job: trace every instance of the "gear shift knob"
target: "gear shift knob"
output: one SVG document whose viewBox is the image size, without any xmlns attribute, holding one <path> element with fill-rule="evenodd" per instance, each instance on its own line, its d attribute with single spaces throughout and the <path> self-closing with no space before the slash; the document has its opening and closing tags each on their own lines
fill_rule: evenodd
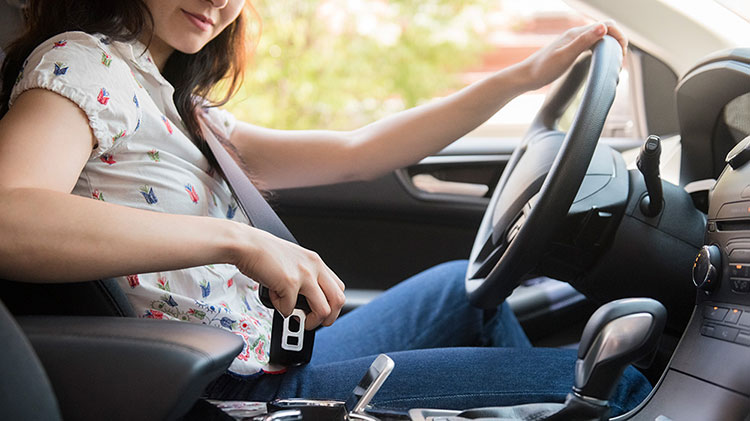
<svg viewBox="0 0 750 421">
<path fill-rule="evenodd" d="M 586 325 L 579 345 L 578 358 L 575 369 L 575 384 L 573 388 L 574 393 L 585 399 L 594 399 L 608 402 L 623 372 L 628 365 L 653 355 L 666 322 L 666 310 L 662 304 L 655 300 L 646 298 L 631 298 L 613 301 L 602 306 L 592 315 Z"/>
</svg>

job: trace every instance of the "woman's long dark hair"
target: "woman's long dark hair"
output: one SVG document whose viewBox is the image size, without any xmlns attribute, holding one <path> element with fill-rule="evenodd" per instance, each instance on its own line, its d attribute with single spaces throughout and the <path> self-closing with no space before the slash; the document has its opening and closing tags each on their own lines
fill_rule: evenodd
<svg viewBox="0 0 750 421">
<path fill-rule="evenodd" d="M 0 119 L 7 113 L 10 95 L 17 77 L 25 60 L 38 45 L 57 34 L 69 31 L 81 31 L 89 33 L 100 33 L 118 41 L 127 42 L 140 39 L 143 35 L 152 33 L 153 19 L 143 0 L 29 0 L 25 10 L 26 32 L 9 46 L 2 68 L 2 90 L 0 94 Z M 214 165 L 214 160 L 201 134 L 196 112 L 200 105 L 195 102 L 195 95 L 210 100 L 211 105 L 217 106 L 225 104 L 241 85 L 244 70 L 246 46 L 245 31 L 247 17 L 244 10 L 239 17 L 220 34 L 197 53 L 185 54 L 178 51 L 172 52 L 161 74 L 175 87 L 174 102 L 192 139 Z M 214 88 L 221 80 L 226 93 L 218 99 L 210 97 Z M 254 11 L 248 1 L 249 8 Z"/>
</svg>

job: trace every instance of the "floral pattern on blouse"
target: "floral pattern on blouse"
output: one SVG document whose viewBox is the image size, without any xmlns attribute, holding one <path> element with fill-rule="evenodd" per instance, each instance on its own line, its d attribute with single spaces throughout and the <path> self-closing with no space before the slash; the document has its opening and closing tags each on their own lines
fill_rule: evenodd
<svg viewBox="0 0 750 421">
<path fill-rule="evenodd" d="M 184 126 L 173 101 L 174 89 L 160 73 L 142 44 L 115 41 L 97 34 L 91 35 L 81 32 L 68 32 L 56 36 L 36 48 L 27 59 L 11 94 L 10 105 L 25 90 L 44 87 L 73 101 L 85 112 L 97 142 L 73 190 L 74 194 L 121 205 L 158 212 L 232 219 L 247 224 L 246 216 L 239 208 L 226 183 L 185 133 Z M 210 325 L 231 331 L 243 338 L 245 346 L 229 369 L 238 375 L 251 375 L 263 371 L 278 371 L 274 366 L 269 368 L 268 353 L 271 331 L 272 313 L 261 304 L 257 296 L 258 284 L 240 273 L 234 265 L 217 264 L 164 272 L 131 274 L 117 279 L 140 317 L 177 320 Z M 210 108 L 205 115 L 217 126 L 225 128 L 227 138 L 234 127 L 234 117 L 221 110 Z"/>
</svg>

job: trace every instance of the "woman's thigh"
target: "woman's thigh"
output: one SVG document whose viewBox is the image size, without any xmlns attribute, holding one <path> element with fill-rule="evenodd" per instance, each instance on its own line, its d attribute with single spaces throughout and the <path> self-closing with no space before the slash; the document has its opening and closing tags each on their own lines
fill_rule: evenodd
<svg viewBox="0 0 750 421">
<path fill-rule="evenodd" d="M 329 327 L 318 331 L 312 361 L 308 365 L 291 368 L 284 374 L 265 374 L 242 380 L 225 376 L 211 386 L 207 394 L 213 398 L 266 401 L 281 397 L 297 397 L 346 400 L 378 353 L 387 353 L 395 362 L 394 370 L 373 401 L 374 405 L 395 409 L 422 407 L 462 409 L 475 407 L 511 405 L 538 402 L 563 402 L 573 383 L 576 350 L 529 348 L 528 341 L 508 306 L 504 304 L 490 314 L 472 307 L 467 301 L 464 286 L 466 262 L 460 261 L 436 266 L 397 285 L 369 304 L 346 315 Z M 632 408 L 647 395 L 651 385 L 635 370 L 629 367 L 611 402 L 614 414 Z M 491 347 L 467 347 L 478 344 Z"/>
<path fill-rule="evenodd" d="M 375 406 L 390 409 L 408 409 L 417 407 L 455 409 L 464 409 L 476 407 L 513 405 L 538 402 L 563 402 L 573 383 L 576 354 L 573 350 L 534 348 L 530 349 L 510 348 L 446 348 L 388 353 L 395 363 L 393 371 L 373 400 Z M 264 375 L 249 381 L 238 381 L 231 387 L 225 384 L 222 389 L 232 392 L 220 393 L 219 398 L 263 401 L 278 398 L 297 397 L 346 400 L 375 357 L 371 356 L 322 364 L 314 364 L 293 368 L 283 375 Z M 621 413 L 632 408 L 645 398 L 651 387 L 644 377 L 629 367 L 611 402 L 614 413 Z"/>
<path fill-rule="evenodd" d="M 472 307 L 467 300 L 464 283 L 467 261 L 457 261 L 441 264 L 412 277 L 393 287 L 368 304 L 342 317 L 331 326 L 317 331 L 312 363 L 325 363 L 356 358 L 381 353 L 441 347 L 482 346 L 511 347 L 529 347 L 529 341 L 506 303 L 489 312 Z"/>
</svg>

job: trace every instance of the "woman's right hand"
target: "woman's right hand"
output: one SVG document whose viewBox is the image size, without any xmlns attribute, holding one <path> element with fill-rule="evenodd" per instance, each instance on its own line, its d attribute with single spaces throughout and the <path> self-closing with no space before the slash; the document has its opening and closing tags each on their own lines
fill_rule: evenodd
<svg viewBox="0 0 750 421">
<path fill-rule="evenodd" d="M 312 311 L 306 318 L 305 328 L 309 330 L 321 325 L 330 326 L 338 316 L 345 302 L 344 284 L 337 276 L 322 260 L 318 254 L 314 252 L 255 228 L 244 226 L 249 232 L 243 231 L 246 242 L 236 251 L 233 263 L 242 273 L 267 287 L 274 307 L 286 317 L 292 314 L 299 294 L 305 295 Z"/>
<path fill-rule="evenodd" d="M 590 48 L 605 35 L 609 35 L 616 39 L 620 45 L 624 55 L 627 50 L 628 41 L 618 26 L 613 21 L 604 21 L 588 25 L 571 28 L 551 43 L 524 60 L 519 64 L 519 68 L 527 81 L 525 88 L 531 90 L 540 88 L 550 83 L 562 75 L 574 62 L 581 53 Z"/>
</svg>

